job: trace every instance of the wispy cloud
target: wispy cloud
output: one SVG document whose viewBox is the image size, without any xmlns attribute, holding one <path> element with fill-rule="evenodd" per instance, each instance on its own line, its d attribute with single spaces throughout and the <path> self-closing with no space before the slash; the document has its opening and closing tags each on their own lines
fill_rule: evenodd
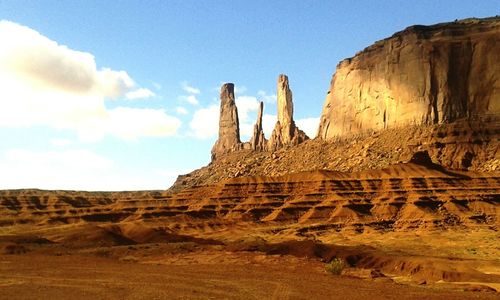
<svg viewBox="0 0 500 300">
<path fill-rule="evenodd" d="M 236 95 L 246 93 L 247 89 L 247 88 L 248 87 L 244 86 L 235 85 L 235 86 L 234 90 Z"/>
<path fill-rule="evenodd" d="M 277 102 L 277 98 L 276 94 L 268 94 L 264 91 L 263 90 L 259 90 L 257 93 L 258 98 L 266 103 L 272 104 Z"/>
<path fill-rule="evenodd" d="M 148 89 L 144 88 L 140 88 L 129 92 L 125 95 L 127 99 L 133 100 L 138 99 L 143 99 L 150 98 L 155 96 L 155 93 Z"/>
<path fill-rule="evenodd" d="M 177 106 L 179 107 L 176 107 L 176 113 L 180 115 L 186 115 L 190 112 L 187 109 L 181 106 Z"/>
<path fill-rule="evenodd" d="M 194 95 L 200 94 L 200 89 L 197 88 L 189 85 L 187 81 L 183 81 L 182 83 L 181 81 L 181 86 L 184 91 L 189 94 L 196 94 Z"/>
<path fill-rule="evenodd" d="M 154 93 L 147 89 L 139 88 L 126 71 L 117 71 L 106 68 L 97 69 L 94 56 L 90 53 L 73 50 L 52 40 L 29 28 L 9 21 L 0 21 L 0 81 L 3 85 L 0 89 L 0 126 L 8 127 L 48 126 L 53 128 L 75 130 L 83 140 L 94 141 L 108 134 L 128 139 L 144 136 L 167 136 L 175 134 L 181 123 L 180 119 L 167 115 L 164 110 L 143 109 L 122 107 L 108 109 L 105 104 L 105 100 L 123 98 L 133 99 L 151 97 Z"/>
</svg>

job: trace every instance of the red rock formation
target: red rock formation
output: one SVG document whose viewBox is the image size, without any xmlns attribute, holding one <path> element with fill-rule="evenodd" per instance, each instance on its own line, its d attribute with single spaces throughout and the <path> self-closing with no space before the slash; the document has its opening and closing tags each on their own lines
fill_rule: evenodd
<svg viewBox="0 0 500 300">
<path fill-rule="evenodd" d="M 220 108 L 219 131 L 219 137 L 212 149 L 212 160 L 221 155 L 230 152 L 238 150 L 242 147 L 241 145 L 239 127 L 239 121 L 237 109 L 235 102 L 234 89 L 234 83 L 227 83 L 222 85 L 220 94 L 221 104 Z"/>
<path fill-rule="evenodd" d="M 293 117 L 293 110 L 292 93 L 289 87 L 288 78 L 285 74 L 280 74 L 278 78 L 277 87 L 278 120 L 273 131 L 268 144 L 268 150 L 274 151 L 286 145 L 296 145 L 308 139 L 307 135 L 296 127 Z"/>
<path fill-rule="evenodd" d="M 256 124 L 254 126 L 254 130 L 253 135 L 250 141 L 251 145 L 251 149 L 257 151 L 262 151 L 266 150 L 266 145 L 267 141 L 265 138 L 262 126 L 263 104 L 261 100 L 259 107 Z"/>
<path fill-rule="evenodd" d="M 325 140 L 366 131 L 416 124 L 436 124 L 447 123 L 464 118 L 471 119 L 500 114 L 500 24 L 500 18 L 481 19 L 472 19 L 430 26 L 412 26 L 384 40 L 377 42 L 354 56 L 339 63 L 325 101 L 318 131 L 318 137 Z"/>
</svg>

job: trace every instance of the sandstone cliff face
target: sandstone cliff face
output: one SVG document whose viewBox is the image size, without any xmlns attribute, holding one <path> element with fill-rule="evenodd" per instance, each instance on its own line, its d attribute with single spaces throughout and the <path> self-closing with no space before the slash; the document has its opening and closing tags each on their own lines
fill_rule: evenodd
<svg viewBox="0 0 500 300">
<path fill-rule="evenodd" d="M 447 123 L 460 119 L 475 119 L 479 117 L 496 116 L 500 115 L 500 33 L 500 18 L 474 19 L 431 26 L 413 26 L 373 45 L 360 52 L 354 57 L 343 61 L 338 65 L 325 101 L 317 137 L 324 140 L 329 140 L 346 135 L 414 124 L 436 124 Z"/>
<path fill-rule="evenodd" d="M 266 144 L 267 142 L 265 138 L 262 125 L 263 107 L 263 102 L 261 101 L 259 105 L 256 124 L 254 126 L 254 130 L 253 135 L 250 142 L 251 146 L 251 149 L 257 151 L 262 151 L 266 150 Z"/>
<path fill-rule="evenodd" d="M 302 131 L 297 128 L 293 119 L 293 110 L 292 93 L 289 87 L 288 77 L 286 75 L 280 74 L 278 78 L 277 87 L 278 120 L 273 131 L 268 144 L 268 150 L 274 151 L 287 145 L 296 145 L 308 139 L 307 135 Z"/>
<path fill-rule="evenodd" d="M 234 88 L 234 83 L 227 83 L 222 85 L 220 93 L 221 104 L 220 108 L 219 131 L 219 137 L 212 149 L 212 160 L 223 154 L 238 150 L 242 147 L 240 139 L 239 122 L 237 108 L 235 103 Z"/>
</svg>

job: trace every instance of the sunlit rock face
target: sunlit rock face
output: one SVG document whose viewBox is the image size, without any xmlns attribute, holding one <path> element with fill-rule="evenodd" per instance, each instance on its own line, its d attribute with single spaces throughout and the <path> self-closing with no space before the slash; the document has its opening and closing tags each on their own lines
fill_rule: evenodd
<svg viewBox="0 0 500 300">
<path fill-rule="evenodd" d="M 221 86 L 220 97 L 221 103 L 220 107 L 219 130 L 219 137 L 212 149 L 212 160 L 223 154 L 238 150 L 242 148 L 242 144 L 240 140 L 239 121 L 237 109 L 235 102 L 234 89 L 234 83 L 226 83 Z"/>
<path fill-rule="evenodd" d="M 434 124 L 447 123 L 464 118 L 474 118 L 500 114 L 500 17 L 485 19 L 471 19 L 431 26 L 412 26 L 357 53 L 354 57 L 340 62 L 334 75 L 323 107 L 318 134 L 319 138 L 326 140 L 341 136 L 369 131 L 413 124 Z"/>
<path fill-rule="evenodd" d="M 293 117 L 293 108 L 292 93 L 289 87 L 288 77 L 284 74 L 280 74 L 277 83 L 277 100 L 278 120 L 272 133 L 268 145 L 268 149 L 273 151 L 288 145 L 296 145 L 308 139 L 307 135 L 296 126 Z"/>
</svg>

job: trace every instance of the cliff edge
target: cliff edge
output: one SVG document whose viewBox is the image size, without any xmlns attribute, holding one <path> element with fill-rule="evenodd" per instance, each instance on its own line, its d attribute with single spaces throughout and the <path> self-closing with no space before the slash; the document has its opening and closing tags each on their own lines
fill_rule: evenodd
<svg viewBox="0 0 500 300">
<path fill-rule="evenodd" d="M 449 123 L 459 119 L 475 119 L 500 115 L 500 33 L 500 16 L 486 19 L 470 19 L 428 26 L 412 26 L 359 52 L 353 57 L 340 62 L 333 77 L 323 108 L 317 137 L 328 140 L 347 135 L 409 125 L 427 125 Z"/>
</svg>

